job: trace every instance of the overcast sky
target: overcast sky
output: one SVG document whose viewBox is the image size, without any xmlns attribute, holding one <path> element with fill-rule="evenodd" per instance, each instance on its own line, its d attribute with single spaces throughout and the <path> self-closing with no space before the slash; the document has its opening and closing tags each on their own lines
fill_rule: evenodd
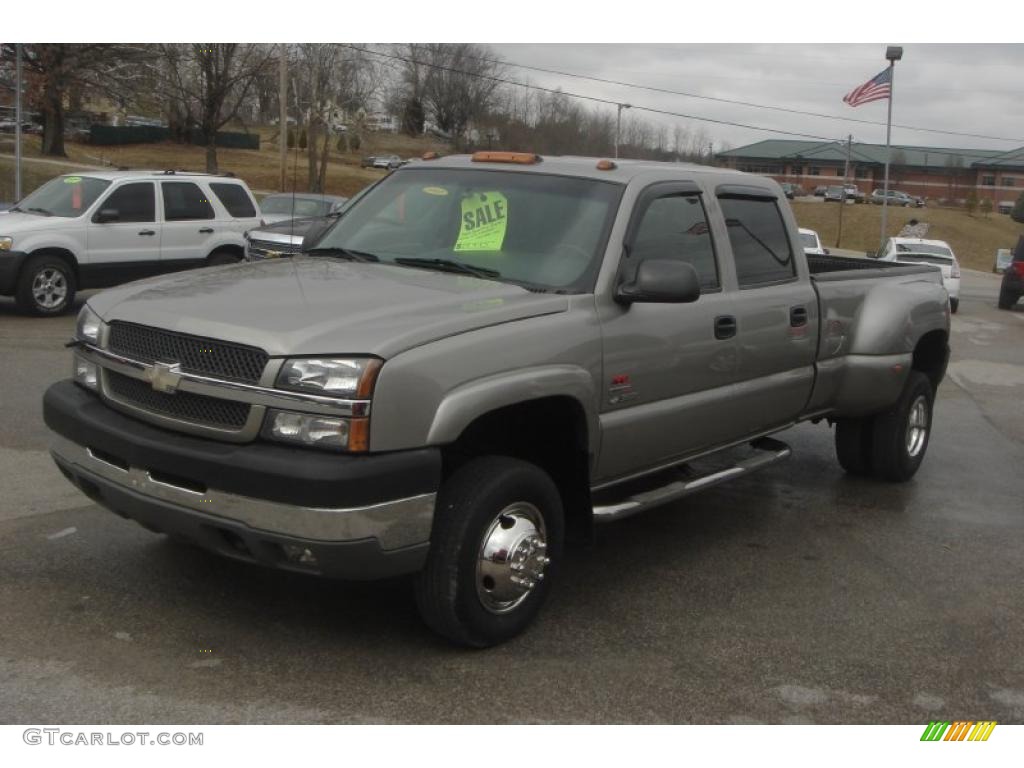
<svg viewBox="0 0 1024 768">
<path fill-rule="evenodd" d="M 491 46 L 508 62 L 722 98 L 879 122 L 878 126 L 818 118 L 667 94 L 518 69 L 510 69 L 512 79 L 527 79 L 534 84 L 637 105 L 769 128 L 840 139 L 852 132 L 855 141 L 885 143 L 886 102 L 882 100 L 852 108 L 842 102 L 842 96 L 886 68 L 884 44 L 732 45 L 660 45 L 500 44 Z M 987 44 L 977 45 L 904 44 L 904 58 L 896 66 L 893 124 L 1009 138 L 1003 141 L 893 128 L 893 143 L 925 146 L 1008 150 L 1024 146 L 1024 101 L 1021 97 L 1021 74 L 1024 70 L 1024 45 Z M 775 133 L 689 120 L 690 127 L 703 127 L 713 138 L 717 149 L 724 141 L 737 147 L 767 138 L 799 138 Z M 653 121 L 688 123 L 685 119 L 665 117 L 637 110 L 636 114 Z"/>
</svg>

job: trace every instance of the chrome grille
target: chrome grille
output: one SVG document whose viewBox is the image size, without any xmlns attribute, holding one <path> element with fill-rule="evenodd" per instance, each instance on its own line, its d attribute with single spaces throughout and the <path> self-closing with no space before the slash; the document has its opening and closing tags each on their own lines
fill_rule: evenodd
<svg viewBox="0 0 1024 768">
<path fill-rule="evenodd" d="M 270 253 L 274 253 L 284 255 L 293 255 L 301 251 L 302 243 L 302 238 L 300 237 L 297 242 L 287 243 L 255 239 L 250 239 L 248 245 L 248 251 L 250 258 L 258 260 L 268 258 Z"/>
<path fill-rule="evenodd" d="M 267 353 L 258 348 L 179 333 L 170 332 L 136 324 L 115 321 L 111 323 L 108 346 L 111 351 L 147 364 L 158 362 L 178 363 L 183 371 L 252 384 L 258 384 L 268 360 Z"/>
<path fill-rule="evenodd" d="M 251 408 L 248 404 L 184 392 L 169 394 L 155 391 L 147 382 L 108 370 L 105 374 L 107 395 L 116 401 L 167 417 L 210 427 L 239 430 L 246 424 Z"/>
</svg>

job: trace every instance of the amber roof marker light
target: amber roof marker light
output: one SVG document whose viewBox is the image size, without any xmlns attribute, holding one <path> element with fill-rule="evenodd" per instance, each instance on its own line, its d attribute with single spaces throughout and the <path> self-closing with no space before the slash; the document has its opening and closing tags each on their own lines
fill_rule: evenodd
<svg viewBox="0 0 1024 768">
<path fill-rule="evenodd" d="M 473 154 L 471 158 L 472 162 L 488 162 L 522 164 L 535 164 L 542 161 L 542 157 L 534 153 L 499 151 L 480 151 Z"/>
<path fill-rule="evenodd" d="M 596 169 L 603 171 L 608 171 L 617 169 L 617 165 L 614 161 L 606 159 L 601 159 L 596 165 Z"/>
<path fill-rule="evenodd" d="M 433 160 L 441 158 L 440 157 L 439 153 L 435 151 L 426 151 L 421 157 L 422 160 L 426 161 Z"/>
</svg>

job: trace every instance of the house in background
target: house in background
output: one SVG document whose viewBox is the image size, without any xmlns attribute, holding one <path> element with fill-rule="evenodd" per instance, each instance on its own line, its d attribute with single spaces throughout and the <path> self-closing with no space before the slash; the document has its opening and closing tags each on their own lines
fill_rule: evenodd
<svg viewBox="0 0 1024 768">
<path fill-rule="evenodd" d="M 1024 147 L 1009 151 L 946 148 L 893 145 L 890 166 L 890 188 L 925 198 L 962 202 L 973 188 L 979 200 L 989 198 L 995 206 L 1014 202 L 1024 189 Z M 846 174 L 847 146 L 845 142 L 824 142 L 793 140 L 766 140 L 753 144 L 719 153 L 715 156 L 722 166 L 773 177 L 780 182 L 796 183 L 810 192 L 815 186 L 840 184 Z M 849 180 L 866 194 L 883 187 L 886 146 L 854 142 L 850 147 Z"/>
</svg>

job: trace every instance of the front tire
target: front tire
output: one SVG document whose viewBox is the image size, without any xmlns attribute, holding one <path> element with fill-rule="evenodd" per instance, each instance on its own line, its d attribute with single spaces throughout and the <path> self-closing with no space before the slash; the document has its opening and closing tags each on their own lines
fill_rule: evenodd
<svg viewBox="0 0 1024 768">
<path fill-rule="evenodd" d="M 532 621 L 542 606 L 560 563 L 564 536 L 564 521 L 560 494 L 551 478 L 537 466 L 510 457 L 490 456 L 471 460 L 456 471 L 443 485 L 438 497 L 427 563 L 415 580 L 416 601 L 422 618 L 433 630 L 457 644 L 480 648 L 496 645 L 521 633 Z"/>
<path fill-rule="evenodd" d="M 57 256 L 52 256 L 43 254 L 29 258 L 20 273 L 15 296 L 18 308 L 25 313 L 41 316 L 54 316 L 64 313 L 73 303 L 77 288 L 74 271 L 67 261 Z"/>
<path fill-rule="evenodd" d="M 895 482 L 904 482 L 912 478 L 922 463 L 930 438 L 934 397 L 934 392 L 931 382 L 926 375 L 919 371 L 911 371 L 900 398 L 890 410 L 875 417 L 871 448 L 871 464 L 873 474 L 879 479 Z"/>
<path fill-rule="evenodd" d="M 241 262 L 242 258 L 229 251 L 216 251 L 209 256 L 207 261 L 209 266 L 220 266 L 234 264 Z"/>
</svg>

